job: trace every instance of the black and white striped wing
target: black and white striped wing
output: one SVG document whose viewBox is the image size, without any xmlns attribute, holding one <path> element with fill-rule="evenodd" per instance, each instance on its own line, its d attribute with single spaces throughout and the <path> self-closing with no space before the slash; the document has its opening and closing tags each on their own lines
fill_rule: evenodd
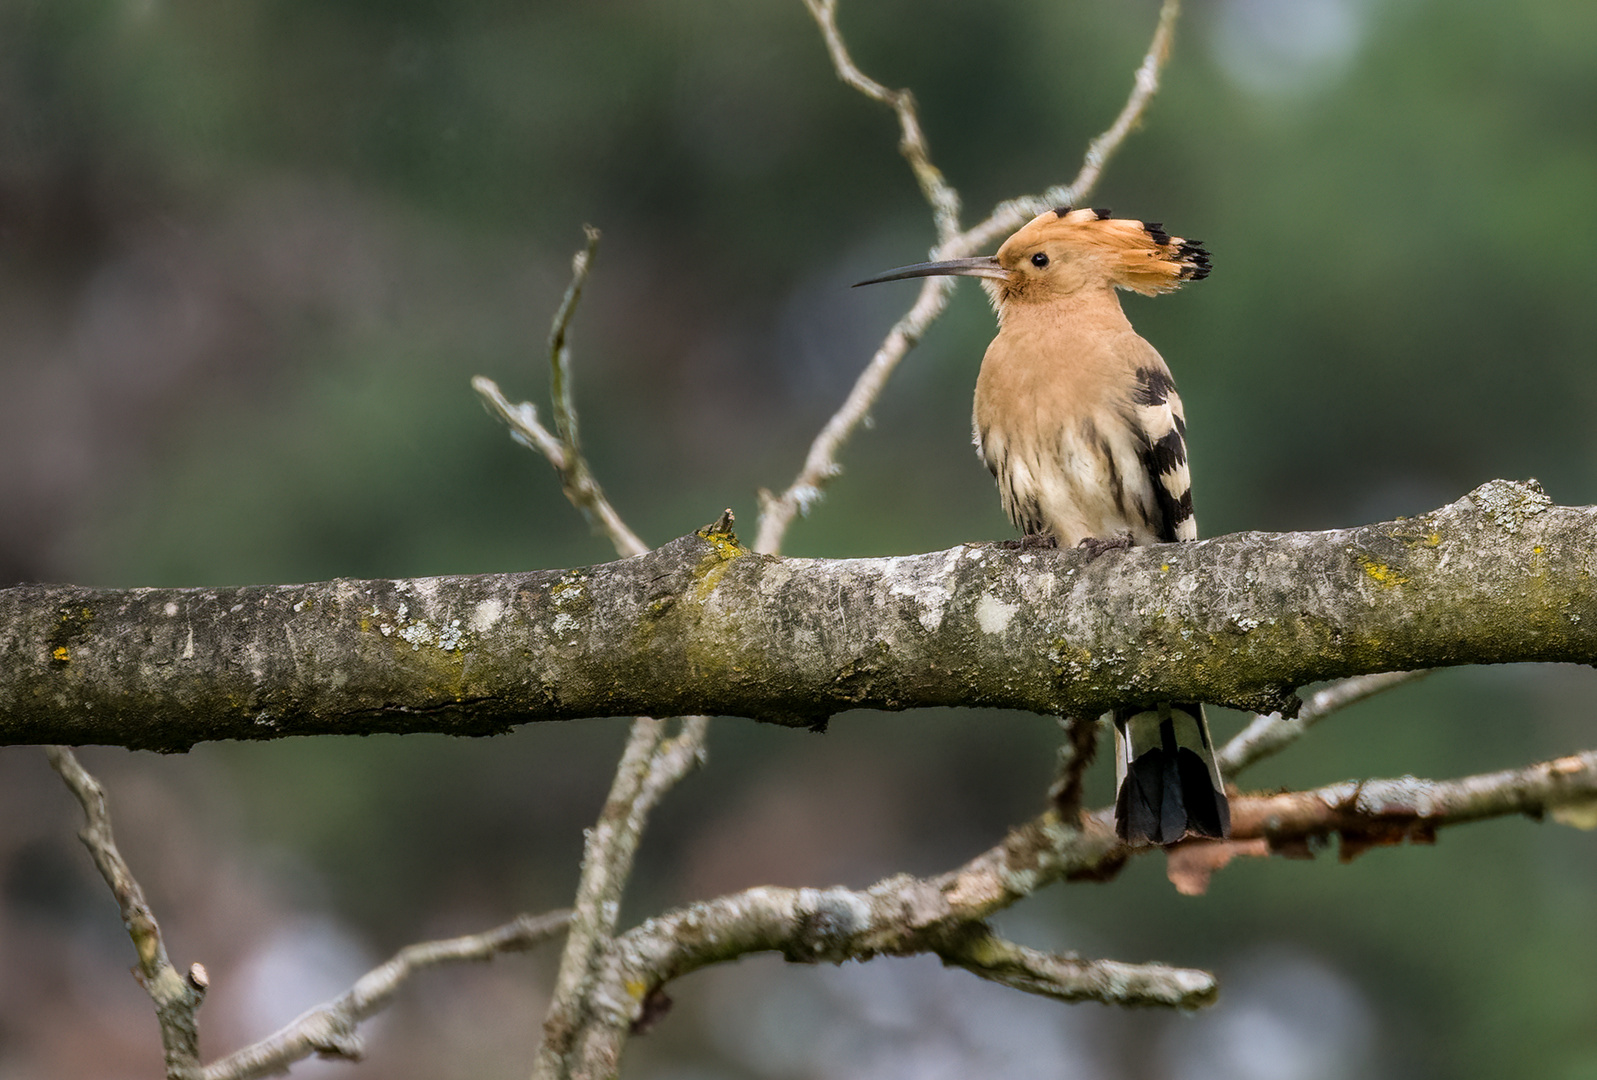
<svg viewBox="0 0 1597 1080">
<path fill-rule="evenodd" d="M 1142 460 L 1151 482 L 1157 520 L 1151 523 L 1157 536 L 1164 542 L 1197 540 L 1185 439 L 1186 428 L 1182 404 L 1169 372 L 1162 365 L 1141 367 L 1136 370 L 1137 384 L 1132 397 L 1134 422 L 1139 430 Z"/>
</svg>

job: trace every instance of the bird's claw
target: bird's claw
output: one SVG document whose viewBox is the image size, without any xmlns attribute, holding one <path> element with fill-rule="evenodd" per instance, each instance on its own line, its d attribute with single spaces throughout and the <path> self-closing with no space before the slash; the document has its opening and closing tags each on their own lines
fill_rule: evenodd
<svg viewBox="0 0 1597 1080">
<path fill-rule="evenodd" d="M 1083 551 L 1091 558 L 1095 558 L 1109 551 L 1127 549 L 1134 545 L 1129 532 L 1109 539 L 1093 537 L 1085 537 L 1078 543 L 1077 548 Z"/>
</svg>

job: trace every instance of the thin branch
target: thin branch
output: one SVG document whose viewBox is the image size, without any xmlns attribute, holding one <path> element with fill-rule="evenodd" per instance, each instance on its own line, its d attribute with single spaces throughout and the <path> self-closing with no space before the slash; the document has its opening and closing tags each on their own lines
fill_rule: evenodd
<svg viewBox="0 0 1597 1080">
<path fill-rule="evenodd" d="M 1278 712 L 1258 716 L 1219 751 L 1217 761 L 1223 776 L 1234 777 L 1250 766 L 1283 750 L 1303 736 L 1310 727 L 1331 714 L 1394 687 L 1415 681 L 1430 673 L 1427 668 L 1415 671 L 1387 672 L 1357 676 L 1336 682 L 1319 690 L 1303 703 L 1295 718 L 1287 718 Z"/>
<path fill-rule="evenodd" d="M 573 924 L 557 977 L 534 1069 L 535 1078 L 573 1076 L 571 1050 L 592 1018 L 590 994 L 597 969 L 614 939 L 623 890 L 632 870 L 634 857 L 649 815 L 662 796 L 692 769 L 702 764 L 708 717 L 685 717 L 676 736 L 666 736 L 666 722 L 645 717 L 635 719 L 608 798 L 595 826 L 587 833 Z"/>
<path fill-rule="evenodd" d="M 1218 996 L 1218 983 L 1212 974 L 1203 970 L 1176 968 L 1160 963 L 1135 964 L 1103 959 L 1083 959 L 1076 955 L 1043 952 L 1003 939 L 984 924 L 977 924 L 973 933 L 937 951 L 946 964 L 961 967 L 985 979 L 1022 991 L 1071 1003 L 1089 1001 L 1121 1006 L 1151 1006 L 1194 1009 L 1213 1004 Z"/>
<path fill-rule="evenodd" d="M 1526 767 L 1441 781 L 1411 777 L 1339 783 L 1308 791 L 1242 799 L 1233 812 L 1233 834 L 1239 839 L 1264 838 L 1277 849 L 1337 833 L 1341 836 L 1343 861 L 1370 846 L 1411 840 L 1431 843 L 1438 828 L 1517 813 L 1538 819 L 1549 814 L 1579 825 L 1580 815 L 1597 800 L 1597 750 L 1589 750 Z"/>
<path fill-rule="evenodd" d="M 138 958 L 135 976 L 153 1001 L 161 1032 L 167 1080 L 194 1080 L 200 1075 L 196 1016 L 209 982 L 204 966 L 195 963 L 186 977 L 178 973 L 169 960 L 157 921 L 115 841 L 107 799 L 102 785 L 84 768 L 72 749 L 60 746 L 44 747 L 49 762 L 77 798 L 88 822 L 79 835 L 115 897 Z"/>
<path fill-rule="evenodd" d="M 891 90 L 860 72 L 850 56 L 835 22 L 836 0 L 803 0 L 820 28 L 839 79 L 872 99 L 891 105 L 900 119 L 902 149 L 933 209 L 939 242 L 931 254 L 937 259 L 970 255 L 1046 208 L 1085 200 L 1109 160 L 1138 121 L 1158 87 L 1161 68 L 1169 52 L 1180 0 L 1165 1 L 1150 47 L 1138 69 L 1131 94 L 1113 124 L 1090 143 L 1077 176 L 1069 185 L 1000 204 L 986 220 L 963 233 L 957 233 L 958 195 L 932 164 L 910 93 Z M 824 487 L 842 471 L 838 459 L 844 445 L 869 413 L 898 364 L 945 308 L 955 283 L 951 277 L 925 278 L 912 308 L 894 324 L 840 406 L 812 442 L 799 475 L 779 494 L 761 491 L 761 515 L 753 550 L 767 554 L 777 554 L 795 517 L 806 513 L 820 498 Z"/>
<path fill-rule="evenodd" d="M 665 721 L 641 716 L 634 721 L 607 799 L 595 825 L 586 832 L 581 874 L 574 906 L 575 915 L 543 1025 L 544 1037 L 538 1049 L 533 1076 L 550 1078 L 568 1075 L 567 1059 L 571 1045 L 588 1020 L 588 996 L 595 965 L 613 939 L 622 892 L 630 871 L 647 812 L 642 795 L 656 752 L 665 738 Z"/>
<path fill-rule="evenodd" d="M 958 257 L 981 249 L 1048 209 L 1078 205 L 1088 196 L 1109 161 L 1139 122 L 1149 103 L 1159 88 L 1161 74 L 1172 44 L 1175 24 L 1180 12 L 1181 0 L 1165 0 L 1149 47 L 1135 74 L 1133 88 L 1121 111 L 1109 128 L 1091 141 L 1078 174 L 1069 184 L 1050 188 L 1040 195 L 1024 196 L 998 204 L 989 217 L 957 237 L 938 258 Z"/>
<path fill-rule="evenodd" d="M 1060 716 L 1058 720 L 1066 738 L 1059 748 L 1055 779 L 1049 790 L 1050 802 L 1064 820 L 1071 820 L 1081 812 L 1084 779 L 1087 768 L 1095 757 L 1100 725 L 1097 719 L 1085 716 Z"/>
<path fill-rule="evenodd" d="M 870 98 L 894 109 L 900 126 L 900 151 L 908 162 L 932 211 L 939 242 L 946 243 L 959 233 L 960 198 L 957 191 L 946 182 L 940 170 L 931 161 L 929 148 L 921 128 L 913 96 L 909 90 L 893 91 L 863 73 L 854 62 L 836 23 L 837 0 L 804 0 L 805 6 L 817 23 L 840 81 Z"/>
<path fill-rule="evenodd" d="M 511 435 L 514 440 L 541 453 L 564 479 L 566 464 L 565 449 L 560 439 L 543 425 L 538 417 L 536 407 L 528 402 L 513 404 L 507 399 L 494 381 L 478 374 L 472 378 L 471 385 L 483 398 L 486 405 L 511 427 Z M 577 498 L 568 490 L 566 495 L 576 504 Z"/>
<path fill-rule="evenodd" d="M 551 398 L 556 427 L 563 443 L 577 460 L 576 465 L 586 471 L 586 463 L 581 461 L 577 411 L 574 404 L 570 366 L 569 327 L 579 301 L 600 237 L 599 231 L 590 225 L 584 225 L 586 247 L 574 255 L 572 262 L 572 278 L 553 319 L 549 339 Z"/>
<path fill-rule="evenodd" d="M 1539 820 L 1548 816 L 1561 823 L 1584 829 L 1597 828 L 1597 750 L 1590 750 L 1526 767 L 1444 781 L 1424 780 L 1412 776 L 1335 784 L 1312 790 L 1237 798 L 1232 801 L 1232 837 L 1226 841 L 1192 841 L 1170 849 L 1166 874 L 1182 894 L 1203 894 L 1213 873 L 1238 857 L 1309 856 L 1333 834 L 1340 838 L 1340 860 L 1347 862 L 1371 847 L 1413 842 L 1432 843 L 1439 828 L 1516 814 Z"/>
<path fill-rule="evenodd" d="M 388 1006 L 405 981 L 422 970 L 448 963 L 490 960 L 501 954 L 526 951 L 559 934 L 571 921 L 571 911 L 557 911 L 539 915 L 522 915 L 508 923 L 482 933 L 408 945 L 383 964 L 361 977 L 348 992 L 331 1002 L 313 1008 L 272 1035 L 204 1068 L 201 1080 L 242 1080 L 287 1072 L 290 1065 L 312 1055 L 358 1061 L 363 1051 L 357 1031 L 358 1024 Z"/>
<path fill-rule="evenodd" d="M 639 801 L 646 811 L 657 805 L 662 796 L 695 769 L 703 767 L 706 761 L 705 740 L 710 717 L 700 715 L 682 717 L 677 734 L 660 742 L 651 761 L 650 771 L 640 790 Z"/>
<path fill-rule="evenodd" d="M 578 433 L 578 415 L 573 401 L 569 343 L 569 326 L 584 287 L 600 235 L 592 226 L 584 226 L 588 244 L 572 258 L 572 276 L 552 323 L 548 346 L 550 365 L 551 395 L 555 432 L 550 432 L 538 419 L 536 407 L 529 403 L 511 404 L 491 378 L 474 376 L 471 383 L 490 409 L 510 426 L 514 438 L 542 454 L 559 473 L 567 499 L 598 529 L 610 538 L 618 553 L 624 557 L 645 553 L 649 548 L 625 523 L 610 504 L 582 454 Z"/>
</svg>

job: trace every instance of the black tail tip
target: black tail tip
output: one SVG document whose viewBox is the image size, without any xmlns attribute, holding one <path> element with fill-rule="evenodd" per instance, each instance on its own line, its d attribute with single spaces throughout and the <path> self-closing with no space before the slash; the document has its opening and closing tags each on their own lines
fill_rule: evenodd
<svg viewBox="0 0 1597 1080">
<path fill-rule="evenodd" d="M 1117 837 L 1132 846 L 1170 846 L 1191 835 L 1224 840 L 1231 833 L 1228 798 L 1214 788 L 1207 766 L 1198 755 L 1182 746 L 1172 754 L 1160 749 L 1149 750 L 1133 761 L 1117 794 L 1114 817 Z"/>
</svg>

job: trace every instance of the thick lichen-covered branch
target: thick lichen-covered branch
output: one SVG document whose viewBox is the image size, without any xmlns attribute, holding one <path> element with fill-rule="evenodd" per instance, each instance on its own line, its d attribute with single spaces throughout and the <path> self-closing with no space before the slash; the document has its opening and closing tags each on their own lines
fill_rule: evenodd
<svg viewBox="0 0 1597 1080">
<path fill-rule="evenodd" d="M 1494 482 L 1432 514 L 1355 529 L 1293 534 L 1250 534 L 1109 552 L 1019 551 L 985 543 L 916 556 L 849 560 L 777 559 L 744 551 L 728 533 L 707 529 L 632 559 L 574 570 L 466 577 L 213 589 L 115 591 L 39 585 L 0 591 L 0 742 L 109 743 L 176 751 L 208 739 L 387 731 L 487 734 L 520 722 L 614 715 L 726 714 L 810 727 L 845 709 L 964 705 L 1023 709 L 1051 715 L 1091 715 L 1117 703 L 1177 699 L 1290 712 L 1296 686 L 1370 672 L 1482 663 L 1597 660 L 1597 508 L 1555 507 L 1535 485 Z"/>
</svg>

